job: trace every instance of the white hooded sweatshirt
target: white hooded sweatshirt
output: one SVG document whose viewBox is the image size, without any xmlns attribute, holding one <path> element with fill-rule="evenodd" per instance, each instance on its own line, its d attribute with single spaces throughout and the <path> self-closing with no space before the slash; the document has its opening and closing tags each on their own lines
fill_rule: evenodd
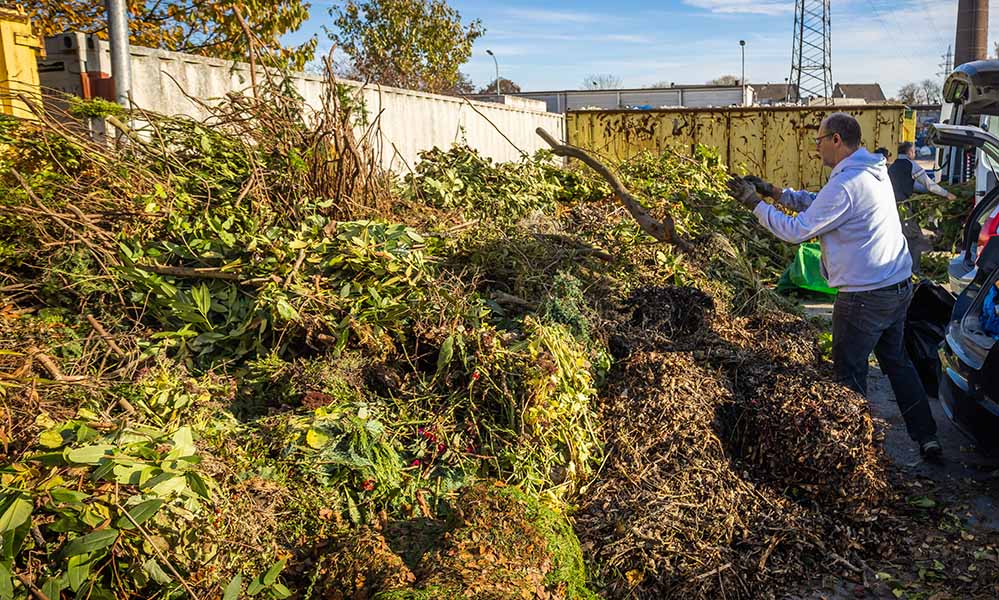
<svg viewBox="0 0 999 600">
<path fill-rule="evenodd" d="M 779 202 L 799 214 L 788 216 L 767 202 L 761 202 L 753 209 L 761 224 L 782 240 L 797 244 L 818 237 L 821 245 L 823 274 L 831 286 L 843 292 L 856 292 L 872 290 L 901 282 L 911 277 L 912 264 L 898 214 L 884 156 L 860 148 L 838 164 L 832 171 L 828 183 L 817 193 L 784 189 Z"/>
</svg>

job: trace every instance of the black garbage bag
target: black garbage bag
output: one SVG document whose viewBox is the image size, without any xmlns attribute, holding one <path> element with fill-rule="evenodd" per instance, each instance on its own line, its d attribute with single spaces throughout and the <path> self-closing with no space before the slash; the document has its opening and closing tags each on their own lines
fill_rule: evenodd
<svg viewBox="0 0 999 600">
<path fill-rule="evenodd" d="M 938 353 L 938 349 L 946 334 L 946 328 L 950 320 L 956 298 L 944 287 L 925 279 L 917 284 L 906 317 L 904 340 L 905 349 L 916 369 L 927 393 L 931 396 L 936 396 L 939 382 L 940 363 Z"/>
</svg>

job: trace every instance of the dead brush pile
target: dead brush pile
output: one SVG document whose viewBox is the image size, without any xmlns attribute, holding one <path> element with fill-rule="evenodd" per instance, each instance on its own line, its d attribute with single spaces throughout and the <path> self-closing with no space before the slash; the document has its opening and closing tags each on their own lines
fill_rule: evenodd
<svg viewBox="0 0 999 600">
<path fill-rule="evenodd" d="M 700 149 L 696 159 L 645 156 L 620 169 L 654 215 L 674 214 L 678 233 L 700 241 L 689 255 L 653 242 L 592 175 L 556 164 L 547 153 L 500 166 L 464 147 L 431 151 L 403 182 L 379 171 L 372 146 L 354 132 L 375 130 L 352 95 L 332 81 L 324 104 L 304 123 L 301 105 L 274 80 L 259 84 L 256 97 L 228 97 L 202 122 L 78 105 L 86 118 L 103 115 L 124 134 L 120 140 L 95 140 L 81 120 L 0 121 L 0 387 L 3 464 L 0 470 L 0 588 L 16 598 L 301 597 L 491 597 L 590 598 L 594 588 L 611 597 L 678 595 L 748 597 L 773 590 L 778 580 L 828 563 L 824 548 L 850 559 L 850 532 L 866 536 L 884 486 L 874 430 L 858 399 L 824 382 L 807 325 L 772 312 L 782 304 L 766 288 L 783 266 L 784 247 L 747 235 L 752 217 L 723 198 L 726 170 L 712 150 Z"/>
<path fill-rule="evenodd" d="M 861 397 L 829 381 L 827 369 L 796 335 L 809 325 L 783 316 L 746 319 L 717 314 L 711 298 L 693 288 L 658 287 L 635 290 L 614 339 L 633 341 L 616 345 L 618 361 L 602 394 L 602 423 L 606 429 L 609 461 L 576 518 L 584 548 L 604 570 L 608 596 L 652 598 L 681 596 L 753 598 L 776 594 L 775 584 L 806 575 L 831 556 L 850 555 L 865 544 L 877 544 L 885 534 L 869 527 L 881 512 L 889 491 L 880 437 Z M 773 330 L 773 339 L 759 339 L 763 332 Z"/>
</svg>

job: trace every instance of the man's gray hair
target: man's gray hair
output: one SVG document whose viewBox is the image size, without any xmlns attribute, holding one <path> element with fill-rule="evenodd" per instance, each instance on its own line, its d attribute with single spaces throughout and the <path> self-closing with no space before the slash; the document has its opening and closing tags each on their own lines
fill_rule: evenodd
<svg viewBox="0 0 999 600">
<path fill-rule="evenodd" d="M 827 134 L 838 134 L 845 145 L 851 148 L 858 148 L 861 142 L 862 132 L 860 124 L 853 116 L 846 113 L 838 112 L 828 115 L 824 121 L 825 128 Z"/>
</svg>

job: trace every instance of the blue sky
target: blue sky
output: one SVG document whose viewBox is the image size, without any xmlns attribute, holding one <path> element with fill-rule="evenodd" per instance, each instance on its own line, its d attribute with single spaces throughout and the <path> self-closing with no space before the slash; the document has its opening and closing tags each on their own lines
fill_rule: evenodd
<svg viewBox="0 0 999 600">
<path fill-rule="evenodd" d="M 746 39 L 746 78 L 751 82 L 782 82 L 790 73 L 794 0 L 680 0 L 658 3 L 623 0 L 548 2 L 477 0 L 449 0 L 466 21 L 480 19 L 487 32 L 476 43 L 472 57 L 463 69 L 480 88 L 494 79 L 494 63 L 485 51 L 490 48 L 498 58 L 501 76 L 517 82 L 525 90 L 577 89 L 589 74 L 612 74 L 621 78 L 625 87 L 642 87 L 662 80 L 694 85 L 724 74 L 740 75 L 740 39 Z M 849 83 L 879 82 L 889 96 L 907 82 L 936 77 L 942 55 L 954 40 L 957 0 L 832 0 L 832 62 L 834 81 Z M 330 21 L 326 10 L 334 2 L 323 0 L 312 3 L 312 20 L 292 40 L 319 32 L 321 51 L 330 48 L 320 26 Z M 991 17 L 990 42 L 999 40 L 999 17 Z"/>
</svg>

